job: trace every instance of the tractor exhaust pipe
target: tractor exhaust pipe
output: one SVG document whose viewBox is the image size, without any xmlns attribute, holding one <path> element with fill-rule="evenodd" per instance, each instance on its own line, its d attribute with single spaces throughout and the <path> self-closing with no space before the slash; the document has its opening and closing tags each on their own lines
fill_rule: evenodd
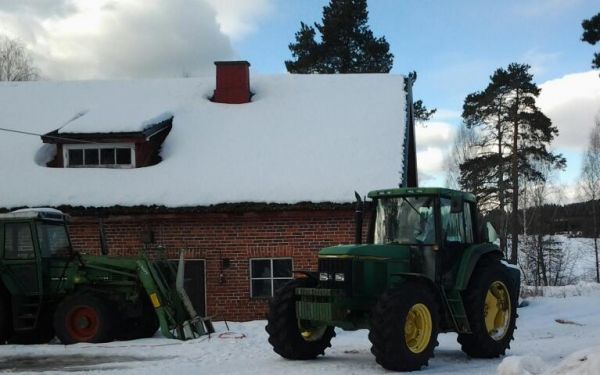
<svg viewBox="0 0 600 375">
<path fill-rule="evenodd" d="M 362 244 L 362 236 L 363 218 L 364 204 L 359 194 L 355 190 L 356 205 L 356 209 L 354 214 L 355 224 L 355 244 Z"/>
</svg>

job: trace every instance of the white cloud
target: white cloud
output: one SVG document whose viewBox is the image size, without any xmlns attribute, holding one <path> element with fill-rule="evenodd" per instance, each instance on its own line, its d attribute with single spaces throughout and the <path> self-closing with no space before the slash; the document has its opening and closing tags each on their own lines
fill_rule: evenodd
<svg viewBox="0 0 600 375">
<path fill-rule="evenodd" d="M 419 174 L 419 183 L 431 186 L 439 186 L 443 185 L 445 174 L 443 165 L 445 156 L 451 146 L 455 131 L 455 127 L 447 122 L 435 121 L 430 121 L 425 127 L 417 126 L 415 131 L 417 150 L 417 162 Z"/>
<path fill-rule="evenodd" d="M 542 111 L 548 116 L 559 130 L 559 135 L 553 143 L 553 147 L 571 151 L 582 152 L 587 146 L 587 140 L 596 116 L 600 113 L 600 79 L 598 70 L 582 73 L 570 74 L 558 79 L 548 81 L 540 85 L 542 90 L 537 102 Z"/>
<path fill-rule="evenodd" d="M 216 20 L 220 26 L 220 30 L 225 34 L 234 39 L 238 39 L 250 33 L 256 31 L 256 21 L 268 15 L 273 11 L 272 0 L 206 0 L 217 12 Z"/>
<path fill-rule="evenodd" d="M 138 78 L 153 77 L 176 77 L 185 74 L 196 75 L 213 71 L 213 61 L 234 58 L 230 37 L 240 38 L 255 29 L 255 21 L 269 12 L 271 0 L 93 0 L 0 0 L 0 32 L 21 39 L 31 51 L 43 76 L 52 79 Z"/>
</svg>

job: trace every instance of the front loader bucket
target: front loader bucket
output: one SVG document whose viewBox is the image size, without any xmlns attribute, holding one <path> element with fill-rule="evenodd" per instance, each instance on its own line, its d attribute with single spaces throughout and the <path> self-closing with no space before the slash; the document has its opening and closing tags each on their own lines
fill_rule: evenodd
<svg viewBox="0 0 600 375">
<path fill-rule="evenodd" d="M 173 266 L 166 261 L 149 261 L 144 255 L 138 262 L 138 271 L 140 279 L 153 305 L 159 320 L 161 332 L 165 337 L 183 340 L 192 339 L 215 332 L 210 318 L 202 317 L 197 314 L 188 296 L 183 287 L 184 275 L 183 252 L 180 257 L 178 270 L 176 274 Z"/>
</svg>

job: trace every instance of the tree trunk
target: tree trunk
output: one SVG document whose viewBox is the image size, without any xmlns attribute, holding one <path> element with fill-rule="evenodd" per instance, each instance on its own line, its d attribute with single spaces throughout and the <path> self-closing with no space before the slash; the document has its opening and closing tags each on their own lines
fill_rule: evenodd
<svg viewBox="0 0 600 375">
<path fill-rule="evenodd" d="M 538 257 L 537 261 L 539 265 L 541 274 L 542 282 L 544 286 L 548 286 L 549 285 L 548 281 L 548 277 L 545 263 L 544 254 L 543 247 L 544 249 L 544 241 L 543 234 L 539 233 L 541 234 L 538 234 Z"/>
<path fill-rule="evenodd" d="M 498 197 L 499 207 L 501 214 L 501 221 L 499 231 L 500 247 L 501 251 L 505 254 L 505 257 L 508 257 L 507 248 L 507 233 L 506 226 L 507 220 L 505 210 L 505 203 L 503 166 L 501 162 L 498 168 Z M 503 155 L 502 152 L 502 143 L 503 139 L 501 129 L 498 129 L 498 154 L 501 159 Z"/>
<path fill-rule="evenodd" d="M 510 262 L 513 264 L 517 264 L 518 241 L 519 224 L 518 213 L 518 201 L 519 195 L 518 172 L 518 138 L 519 122 L 515 113 L 515 118 L 513 134 L 512 150 L 511 171 L 512 194 L 511 232 L 511 247 Z M 519 103 L 518 94 L 517 95 L 517 103 Z"/>
<path fill-rule="evenodd" d="M 594 236 L 594 244 L 595 258 L 596 278 L 596 282 L 600 284 L 600 267 L 599 263 L 598 244 L 598 228 L 597 217 L 596 204 L 596 200 L 592 200 L 592 214 L 593 218 Z"/>
</svg>

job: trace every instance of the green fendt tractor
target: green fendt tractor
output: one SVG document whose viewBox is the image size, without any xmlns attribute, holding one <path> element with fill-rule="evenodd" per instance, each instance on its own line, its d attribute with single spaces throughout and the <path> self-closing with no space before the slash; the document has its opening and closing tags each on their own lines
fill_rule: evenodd
<svg viewBox="0 0 600 375">
<path fill-rule="evenodd" d="M 173 263 L 163 258 L 151 260 L 142 252 L 138 257 L 120 258 L 115 257 L 82 255 L 72 249 L 66 225 L 66 216 L 59 211 L 47 209 L 17 211 L 0 215 L 0 343 L 46 343 L 55 335 L 65 344 L 88 342 L 93 343 L 149 337 L 160 328 L 163 335 L 170 338 L 191 339 L 213 331 L 210 320 L 199 316 L 194 310 L 183 288 L 183 255 L 180 260 L 177 274 Z"/>
<path fill-rule="evenodd" d="M 293 280 L 277 291 L 271 302 L 266 329 L 275 352 L 287 359 L 311 359 L 323 354 L 335 335 L 334 326 L 346 330 L 369 329 L 369 338 L 372 344 L 371 351 L 380 365 L 389 370 L 408 371 L 420 369 L 432 356 L 439 332 L 456 332 L 463 351 L 471 357 L 490 358 L 504 354 L 513 337 L 520 284 L 520 271 L 504 261 L 502 252 L 494 243 L 496 233 L 488 222 L 480 226 L 474 195 L 443 188 L 399 188 L 371 192 L 368 196 L 372 199 L 367 244 L 361 244 L 362 224 L 362 208 L 358 210 L 357 219 L 356 244 L 325 248 L 319 251 L 318 273 L 303 272 L 304 277 Z M 359 207 L 363 205 L 357 193 Z"/>
</svg>

